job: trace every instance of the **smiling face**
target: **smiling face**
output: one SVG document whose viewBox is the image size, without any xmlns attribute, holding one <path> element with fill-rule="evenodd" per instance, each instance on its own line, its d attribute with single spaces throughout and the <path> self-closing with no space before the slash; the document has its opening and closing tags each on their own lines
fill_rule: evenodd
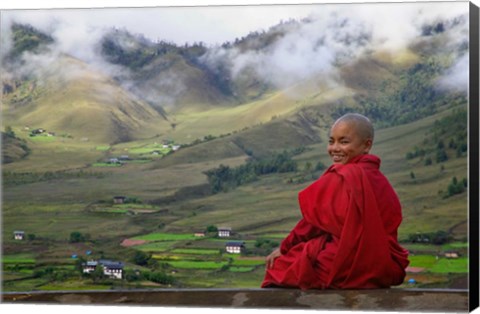
<svg viewBox="0 0 480 314">
<path fill-rule="evenodd" d="M 350 121 L 337 121 L 331 128 L 328 148 L 328 152 L 334 164 L 346 164 L 353 158 L 359 155 L 368 153 L 372 146 L 372 139 L 364 135 L 361 131 L 361 129 L 357 123 Z"/>
</svg>

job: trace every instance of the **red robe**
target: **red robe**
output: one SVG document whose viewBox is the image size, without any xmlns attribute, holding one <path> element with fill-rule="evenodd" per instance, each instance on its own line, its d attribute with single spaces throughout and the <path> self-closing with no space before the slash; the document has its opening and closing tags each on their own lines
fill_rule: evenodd
<svg viewBox="0 0 480 314">
<path fill-rule="evenodd" d="M 281 244 L 280 248 L 282 255 L 276 259 L 272 268 L 267 270 L 261 287 L 288 287 L 306 289 L 344 289 L 385 288 L 402 283 L 405 277 L 405 269 L 408 264 L 408 252 L 400 246 L 397 240 L 397 231 L 402 219 L 400 202 L 395 192 L 385 176 L 379 171 L 380 159 L 373 155 L 361 155 L 354 158 L 346 165 L 335 164 L 329 167 L 319 179 L 299 193 L 299 203 L 303 217 Z"/>
</svg>

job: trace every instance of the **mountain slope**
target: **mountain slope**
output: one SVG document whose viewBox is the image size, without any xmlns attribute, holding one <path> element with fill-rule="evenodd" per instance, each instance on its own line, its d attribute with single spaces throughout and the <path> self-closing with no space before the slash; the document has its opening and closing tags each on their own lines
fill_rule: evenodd
<svg viewBox="0 0 480 314">
<path fill-rule="evenodd" d="M 105 60 L 127 70 L 114 76 L 116 80 L 127 86 L 129 90 L 161 112 L 168 106 L 170 110 L 185 106 L 195 106 L 202 108 L 206 106 L 215 105 L 229 101 L 228 92 L 222 91 L 218 80 L 208 69 L 197 62 L 197 58 L 206 52 L 206 48 L 201 45 L 196 45 L 181 47 L 165 42 L 154 43 L 140 35 L 133 35 L 127 31 L 114 29 L 104 35 L 99 44 L 101 55 Z"/>
<path fill-rule="evenodd" d="M 93 141 L 105 143 L 114 143 L 152 136 L 153 132 L 161 132 L 171 127 L 167 120 L 158 112 L 126 91 L 114 81 L 100 72 L 93 69 L 81 61 L 61 54 L 58 59 L 51 62 L 48 68 L 42 70 L 41 81 L 34 76 L 30 79 L 22 81 L 19 87 L 5 95 L 3 112 L 5 119 L 20 127 L 43 128 L 58 134 L 68 134 L 77 138 L 87 138 Z"/>
<path fill-rule="evenodd" d="M 26 157 L 30 152 L 30 150 L 26 143 L 22 140 L 17 138 L 14 134 L 7 132 L 1 132 L 2 154 L 2 164 L 11 163 L 22 159 Z"/>
</svg>

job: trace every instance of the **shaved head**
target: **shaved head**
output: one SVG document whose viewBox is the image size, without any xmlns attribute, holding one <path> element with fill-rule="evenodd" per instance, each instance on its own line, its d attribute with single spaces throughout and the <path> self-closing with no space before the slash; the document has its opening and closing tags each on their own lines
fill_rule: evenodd
<svg viewBox="0 0 480 314">
<path fill-rule="evenodd" d="M 358 133 L 362 139 L 371 139 L 373 142 L 374 134 L 374 130 L 373 126 L 371 122 L 368 118 L 363 115 L 356 113 L 347 113 L 341 117 L 336 120 L 332 127 L 342 122 L 347 123 L 355 128 Z"/>
<path fill-rule="evenodd" d="M 368 154 L 372 146 L 374 133 L 373 126 L 369 119 L 360 114 L 353 113 L 349 113 L 337 119 L 331 128 L 329 136 L 329 143 L 327 147 L 327 150 L 334 164 L 348 164 L 354 157 L 364 154 Z"/>
</svg>

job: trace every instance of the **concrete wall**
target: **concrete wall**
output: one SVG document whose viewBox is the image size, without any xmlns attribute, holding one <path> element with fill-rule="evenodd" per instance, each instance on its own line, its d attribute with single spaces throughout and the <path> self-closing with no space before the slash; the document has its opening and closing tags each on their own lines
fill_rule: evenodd
<svg viewBox="0 0 480 314">
<path fill-rule="evenodd" d="M 370 290 L 309 290 L 305 291 L 289 289 L 159 289 L 157 290 L 96 291 L 55 292 L 2 293 L 3 303 L 19 303 L 23 304 L 34 303 L 40 304 L 50 303 L 55 304 L 126 305 L 173 306 L 200 307 L 273 309 L 305 309 L 342 310 L 390 311 L 437 312 L 468 312 L 468 290 L 420 289 L 392 289 Z"/>
</svg>

